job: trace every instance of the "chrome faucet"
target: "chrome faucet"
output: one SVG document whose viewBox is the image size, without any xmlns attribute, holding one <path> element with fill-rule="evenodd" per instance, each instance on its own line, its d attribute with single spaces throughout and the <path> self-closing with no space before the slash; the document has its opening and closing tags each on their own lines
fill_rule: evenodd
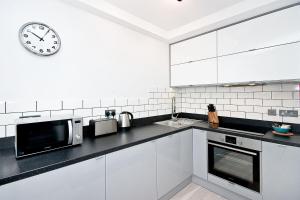
<svg viewBox="0 0 300 200">
<path fill-rule="evenodd" d="M 171 110 L 172 108 L 171 118 L 173 121 L 177 121 L 178 114 L 176 114 L 176 98 L 174 97 L 172 97 L 172 106 Z"/>
</svg>

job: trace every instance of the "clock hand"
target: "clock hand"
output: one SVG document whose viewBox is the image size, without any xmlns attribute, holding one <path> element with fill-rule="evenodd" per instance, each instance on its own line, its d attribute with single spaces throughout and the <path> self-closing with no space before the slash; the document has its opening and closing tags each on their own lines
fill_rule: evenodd
<svg viewBox="0 0 300 200">
<path fill-rule="evenodd" d="M 40 41 L 43 41 L 43 38 L 39 37 L 38 35 L 30 31 L 27 31 L 34 35 L 40 39 Z"/>
<path fill-rule="evenodd" d="M 44 37 L 50 32 L 50 29 L 48 29 L 48 30 L 40 40 L 40 41 L 44 41 Z"/>
</svg>

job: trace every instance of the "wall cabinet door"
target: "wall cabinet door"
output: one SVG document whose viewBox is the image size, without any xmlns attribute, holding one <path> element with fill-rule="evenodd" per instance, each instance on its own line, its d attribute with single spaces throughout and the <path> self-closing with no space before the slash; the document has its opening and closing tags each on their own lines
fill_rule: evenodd
<svg viewBox="0 0 300 200">
<path fill-rule="evenodd" d="M 186 86 L 191 85 L 212 84 L 216 84 L 217 82 L 217 60 L 218 59 L 215 58 L 211 59 L 205 60 L 189 63 L 187 63 L 179 65 L 171 66 L 171 86 Z"/>
<path fill-rule="evenodd" d="M 188 62 L 193 61 L 200 60 L 208 58 L 216 57 L 217 53 L 216 46 L 216 32 L 213 32 L 200 36 L 181 42 L 171 45 L 171 65 L 179 64 Z"/>
<path fill-rule="evenodd" d="M 281 200 L 285 199 L 292 200 L 300 200 L 300 192 L 299 188 L 300 182 L 300 175 L 299 171 L 300 161 L 300 147 L 295 147 L 276 144 L 273 143 L 263 142 L 262 163 L 262 180 L 263 186 L 262 191 L 264 200 Z"/>
<path fill-rule="evenodd" d="M 276 45 L 289 43 L 291 42 L 300 41 L 300 23 L 295 19 L 300 19 L 300 6 L 296 6 L 291 8 L 280 11 L 273 13 L 260 17 L 235 25 L 229 27 L 218 31 L 218 55 L 220 56 L 249 50 L 254 49 L 267 47 Z"/>
<path fill-rule="evenodd" d="M 109 154 L 107 155 L 106 164 L 106 200 L 141 200 L 139 199 L 148 200 L 157 200 L 156 181 L 156 147 L 155 142 L 147 142 L 149 143 L 142 144 Z"/>
<path fill-rule="evenodd" d="M 220 57 L 218 65 L 218 73 L 219 83 L 237 83 L 242 82 L 261 81 L 299 79 L 300 77 L 300 58 L 299 54 L 300 50 L 300 42 L 297 43 L 285 45 L 259 50 L 242 53 L 228 56 Z"/>
<path fill-rule="evenodd" d="M 188 130 L 180 133 L 175 134 L 162 138 L 157 141 L 157 177 L 158 199 L 165 195 L 186 179 L 192 175 L 192 130 Z"/>
<path fill-rule="evenodd" d="M 205 131 L 194 129 L 193 130 L 193 172 L 196 176 L 205 180 L 207 180 L 208 170 L 208 162 L 207 157 L 208 155 L 207 150 L 208 152 L 207 143 L 207 132 Z"/>
<path fill-rule="evenodd" d="M 55 170 L 39 175 L 25 179 L 9 184 L 0 187 L 0 199 L 7 200 L 61 200 L 59 199 L 68 200 L 80 200 L 88 198 L 90 200 L 105 200 L 105 156 L 82 162 Z"/>
</svg>

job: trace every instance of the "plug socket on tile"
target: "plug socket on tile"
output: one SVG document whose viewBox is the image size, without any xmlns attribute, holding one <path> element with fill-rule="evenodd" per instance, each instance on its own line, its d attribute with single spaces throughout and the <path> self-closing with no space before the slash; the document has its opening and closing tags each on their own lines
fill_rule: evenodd
<svg viewBox="0 0 300 200">
<path fill-rule="evenodd" d="M 296 110 L 279 110 L 279 115 L 283 117 L 298 117 L 298 111 Z"/>
<path fill-rule="evenodd" d="M 277 110 L 275 109 L 268 109 L 268 115 L 271 116 L 276 116 L 277 114 Z"/>
</svg>

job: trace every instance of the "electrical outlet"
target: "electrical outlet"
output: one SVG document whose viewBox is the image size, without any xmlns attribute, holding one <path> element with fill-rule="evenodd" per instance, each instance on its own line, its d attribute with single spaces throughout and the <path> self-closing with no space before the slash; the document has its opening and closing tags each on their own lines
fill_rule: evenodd
<svg viewBox="0 0 300 200">
<path fill-rule="evenodd" d="M 268 115 L 271 116 L 276 116 L 277 114 L 277 110 L 275 109 L 268 109 Z"/>
<path fill-rule="evenodd" d="M 110 109 L 112 110 L 105 110 L 105 114 L 106 118 L 114 117 L 112 118 L 114 118 L 116 114 L 116 110 L 114 109 Z"/>
<path fill-rule="evenodd" d="M 283 117 L 298 117 L 298 111 L 296 110 L 279 110 L 279 115 Z"/>
</svg>

